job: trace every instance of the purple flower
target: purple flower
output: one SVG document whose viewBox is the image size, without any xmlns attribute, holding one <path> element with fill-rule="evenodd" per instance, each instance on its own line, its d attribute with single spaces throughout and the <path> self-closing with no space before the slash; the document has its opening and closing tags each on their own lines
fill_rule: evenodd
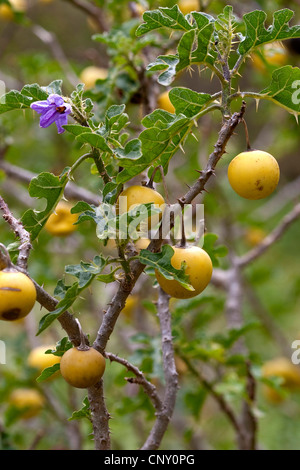
<svg viewBox="0 0 300 470">
<path fill-rule="evenodd" d="M 60 134 L 64 132 L 62 126 L 67 124 L 68 116 L 71 112 L 71 105 L 64 102 L 63 98 L 59 95 L 55 94 L 50 94 L 46 101 L 37 101 L 31 104 L 30 107 L 41 115 L 40 120 L 40 127 L 45 128 L 49 126 L 55 122 L 59 133 Z"/>
</svg>

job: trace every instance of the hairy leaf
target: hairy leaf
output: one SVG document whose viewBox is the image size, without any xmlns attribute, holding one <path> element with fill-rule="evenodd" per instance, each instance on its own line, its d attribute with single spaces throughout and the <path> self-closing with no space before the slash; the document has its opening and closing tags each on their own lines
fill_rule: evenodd
<svg viewBox="0 0 300 470">
<path fill-rule="evenodd" d="M 272 80 L 269 86 L 261 92 L 262 97 L 273 101 L 290 112 L 293 113 L 300 114 L 300 70 L 298 67 L 294 67 L 287 65 L 274 71 L 272 75 Z"/>
<path fill-rule="evenodd" d="M 48 95 L 47 91 L 41 87 L 37 84 L 33 84 L 29 85 L 25 85 L 21 91 L 12 90 L 0 97 L 0 115 L 8 111 L 19 109 L 25 109 L 30 107 L 33 102 L 47 99 Z"/>
<path fill-rule="evenodd" d="M 265 25 L 267 15 L 264 11 L 256 10 L 246 14 L 243 17 L 246 29 L 246 33 L 244 38 L 240 44 L 238 50 L 239 54 L 244 55 L 250 52 L 254 48 L 263 44 L 279 40 L 300 37 L 300 25 L 289 27 L 289 23 L 294 15 L 293 11 L 286 8 L 274 13 L 272 25 L 266 28 Z"/>
<path fill-rule="evenodd" d="M 39 384 L 40 383 L 47 380 L 60 369 L 60 364 L 58 363 L 52 366 L 45 368 L 37 378 L 36 380 Z"/>
<path fill-rule="evenodd" d="M 83 290 L 89 286 L 95 277 L 101 273 L 106 264 L 105 260 L 100 256 L 95 256 L 92 263 L 88 263 L 82 262 L 77 265 L 66 266 L 65 272 L 73 275 L 79 280 L 70 286 L 66 286 L 62 290 L 62 280 L 59 281 L 59 290 L 61 299 L 57 305 L 55 310 L 42 317 L 39 324 L 38 335 L 51 325 L 60 315 L 70 308 L 81 294 Z"/>
<path fill-rule="evenodd" d="M 42 211 L 38 211 L 30 209 L 23 214 L 22 223 L 26 229 L 31 233 L 31 241 L 35 240 L 45 224 L 51 212 L 52 212 L 63 195 L 65 187 L 69 179 L 65 173 L 63 176 L 56 176 L 53 174 L 44 172 L 31 180 L 29 187 L 29 195 L 34 198 L 42 199 L 46 199 L 46 208 Z"/>
<path fill-rule="evenodd" d="M 147 11 L 143 14 L 143 19 L 145 22 L 139 26 L 136 32 L 137 36 L 140 36 L 144 34 L 159 28 L 164 27 L 170 28 L 176 30 L 188 31 L 193 28 L 184 16 L 179 9 L 177 5 L 175 5 L 171 8 L 163 7 L 159 8 L 159 10 Z"/>
<path fill-rule="evenodd" d="M 211 95 L 204 93 L 199 93 L 184 87 L 171 88 L 169 95 L 170 100 L 176 110 L 176 114 L 182 114 L 186 116 L 191 118 L 198 114 L 206 104 L 208 102 L 211 100 Z"/>
</svg>

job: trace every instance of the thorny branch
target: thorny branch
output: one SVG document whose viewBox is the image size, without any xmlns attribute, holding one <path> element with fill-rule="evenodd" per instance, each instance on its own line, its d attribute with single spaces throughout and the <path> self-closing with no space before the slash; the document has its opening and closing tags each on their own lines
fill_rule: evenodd
<svg viewBox="0 0 300 470">
<path fill-rule="evenodd" d="M 169 308 L 169 297 L 160 287 L 159 292 L 159 296 L 157 304 L 158 315 L 160 324 L 162 343 L 162 347 L 163 365 L 165 381 L 165 392 L 161 408 L 157 411 L 155 422 L 146 441 L 142 447 L 142 450 L 155 450 L 159 448 L 162 440 L 172 416 L 175 406 L 178 387 L 178 376 L 174 357 L 173 340 L 172 335 L 171 318 Z"/>
<path fill-rule="evenodd" d="M 0 195 L 0 209 L 3 214 L 3 218 L 10 226 L 19 240 L 20 240 L 19 253 L 18 257 L 17 264 L 21 269 L 27 270 L 28 262 L 28 258 L 32 247 L 31 244 L 30 235 L 24 228 L 21 222 L 16 219 L 11 212 L 8 206 L 2 197 Z"/>
<path fill-rule="evenodd" d="M 132 372 L 136 377 L 128 377 L 124 379 L 130 383 L 134 383 L 138 384 L 142 386 L 145 392 L 149 397 L 152 402 L 154 407 L 157 412 L 162 408 L 162 403 L 160 398 L 157 393 L 156 388 L 152 383 L 148 381 L 143 373 L 137 367 L 132 364 L 127 360 L 116 355 L 112 353 L 106 352 L 105 355 L 111 362 L 116 362 L 126 367 L 128 371 Z"/>
</svg>

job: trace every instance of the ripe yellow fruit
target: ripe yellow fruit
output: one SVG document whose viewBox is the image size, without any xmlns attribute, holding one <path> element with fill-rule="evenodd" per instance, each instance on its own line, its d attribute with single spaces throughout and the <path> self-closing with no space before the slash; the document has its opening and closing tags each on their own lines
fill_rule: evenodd
<svg viewBox="0 0 300 470">
<path fill-rule="evenodd" d="M 179 0 L 178 2 L 178 6 L 183 14 L 185 15 L 193 11 L 199 11 L 199 1 L 197 0 Z"/>
<path fill-rule="evenodd" d="M 267 235 L 265 231 L 262 229 L 258 227 L 252 227 L 248 229 L 245 235 L 245 240 L 247 243 L 249 245 L 253 247 L 257 245 L 262 242 L 262 241 L 266 236 Z"/>
<path fill-rule="evenodd" d="M 27 8 L 27 4 L 26 0 L 10 0 L 10 2 L 11 6 L 10 6 L 6 4 L 1 4 L 0 7 L 0 18 L 1 18 L 7 21 L 10 21 L 14 19 L 14 12 L 25 12 Z"/>
<path fill-rule="evenodd" d="M 169 91 L 166 91 L 159 95 L 157 102 L 158 108 L 162 109 L 168 112 L 173 114 L 175 113 L 175 109 L 173 105 L 170 100 L 169 95 Z"/>
<path fill-rule="evenodd" d="M 281 357 L 268 361 L 263 365 L 262 370 L 262 376 L 266 378 L 275 377 L 279 377 L 283 379 L 282 388 L 291 391 L 300 390 L 300 368 L 291 362 L 288 358 L 284 357 Z M 265 384 L 263 391 L 267 399 L 272 402 L 277 403 L 281 402 L 283 398 L 276 390 Z"/>
<path fill-rule="evenodd" d="M 279 42 L 270 43 L 265 45 L 260 51 L 264 58 L 264 60 L 259 53 L 252 53 L 253 64 L 256 69 L 262 72 L 266 72 L 268 65 L 271 66 L 278 67 L 286 65 L 288 62 L 288 56 L 287 51 L 283 45 Z"/>
<path fill-rule="evenodd" d="M 38 390 L 34 389 L 26 388 L 20 388 L 13 391 L 9 398 L 9 403 L 20 411 L 20 416 L 24 419 L 29 419 L 35 416 L 40 412 L 43 407 L 45 403 L 45 399 Z"/>
<path fill-rule="evenodd" d="M 69 235 L 76 230 L 77 226 L 73 225 L 78 221 L 78 214 L 71 214 L 72 205 L 64 201 L 60 201 L 57 206 L 54 213 L 51 214 L 47 221 L 45 225 L 45 228 L 51 235 L 63 237 Z"/>
<path fill-rule="evenodd" d="M 150 239 L 146 238 L 139 238 L 134 244 L 138 253 L 143 249 L 147 249 L 150 243 Z"/>
<path fill-rule="evenodd" d="M 83 349 L 79 349 L 74 347 L 65 352 L 61 359 L 60 368 L 61 374 L 66 381 L 67 382 L 74 387 L 79 388 L 87 388 L 93 386 L 100 380 L 104 373 L 105 369 L 105 359 L 100 353 L 93 348 Z"/>
<path fill-rule="evenodd" d="M 36 299 L 36 290 L 34 284 L 25 274 L 11 270 L 0 271 L 0 320 L 11 321 L 18 320 L 28 315 L 34 306 Z"/>
<path fill-rule="evenodd" d="M 174 268 L 179 269 L 184 261 L 186 264 L 185 272 L 189 277 L 189 282 L 195 290 L 191 291 L 182 286 L 177 280 L 168 280 L 157 271 L 156 272 L 156 279 L 163 290 L 172 297 L 180 299 L 185 299 L 197 296 L 200 293 L 205 289 L 211 280 L 213 268 L 211 259 L 207 253 L 201 248 L 197 246 L 191 246 L 186 248 L 173 246 L 174 253 L 171 259 L 171 263 Z"/>
<path fill-rule="evenodd" d="M 139 298 L 138 296 L 133 294 L 133 295 L 128 296 L 127 300 L 126 301 L 125 306 L 122 311 L 122 315 L 126 316 L 127 319 L 130 319 L 132 316 L 138 304 L 138 300 Z"/>
<path fill-rule="evenodd" d="M 100 79 L 102 80 L 107 78 L 108 73 L 107 69 L 99 67 L 93 66 L 89 66 L 82 70 L 82 71 L 80 75 L 80 81 L 85 84 L 86 89 L 90 89 L 94 87 L 96 83 L 96 81 Z"/>
<path fill-rule="evenodd" d="M 256 200 L 264 198 L 268 196 L 276 189 L 280 176 L 280 171 L 279 166 L 275 158 L 270 154 L 266 152 L 258 150 L 252 150 L 243 152 L 236 156 L 230 163 L 228 169 L 228 177 L 230 184 L 234 191 L 242 197 L 247 199 Z"/>
<path fill-rule="evenodd" d="M 61 358 L 52 354 L 45 354 L 45 351 L 50 350 L 48 349 L 55 350 L 55 345 L 46 345 L 48 346 L 42 345 L 44 346 L 38 346 L 31 350 L 28 357 L 27 362 L 29 366 L 36 369 L 41 372 L 46 368 L 50 367 L 60 362 Z"/>
<path fill-rule="evenodd" d="M 152 203 L 155 208 L 159 208 L 161 212 L 157 214 L 154 214 L 147 219 L 148 223 L 148 229 L 155 227 L 161 218 L 165 203 L 163 196 L 159 193 L 153 189 L 145 186 L 133 185 L 124 190 L 120 195 L 117 202 L 116 209 L 117 214 L 121 215 L 129 211 L 142 204 L 147 204 Z"/>
</svg>

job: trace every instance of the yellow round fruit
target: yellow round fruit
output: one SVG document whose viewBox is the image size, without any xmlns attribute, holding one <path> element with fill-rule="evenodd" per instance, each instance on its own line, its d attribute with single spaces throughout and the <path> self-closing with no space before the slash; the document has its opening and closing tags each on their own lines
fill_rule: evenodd
<svg viewBox="0 0 300 470">
<path fill-rule="evenodd" d="M 36 369 L 41 372 L 46 368 L 50 367 L 60 362 L 61 358 L 52 354 L 44 354 L 48 350 L 55 350 L 55 345 L 50 345 L 46 346 L 44 345 L 42 346 L 38 346 L 31 350 L 28 357 L 27 361 L 29 366 Z"/>
<path fill-rule="evenodd" d="M 169 91 L 166 91 L 159 95 L 157 102 L 158 108 L 162 109 L 169 112 L 170 113 L 174 114 L 175 113 L 175 109 L 173 105 L 170 100 L 169 95 Z"/>
<path fill-rule="evenodd" d="M 253 64 L 256 69 L 262 72 L 266 72 L 268 67 L 268 66 L 279 67 L 286 65 L 288 62 L 288 56 L 287 51 L 283 45 L 279 42 L 276 42 L 267 44 L 260 49 L 260 53 L 262 53 L 263 59 L 260 54 L 256 53 L 252 53 Z"/>
<path fill-rule="evenodd" d="M 105 369 L 105 359 L 96 349 L 92 348 L 82 350 L 74 347 L 65 352 L 61 359 L 60 368 L 61 374 L 66 381 L 67 382 L 74 387 L 79 388 L 87 388 L 93 386 L 100 380 L 104 373 Z"/>
<path fill-rule="evenodd" d="M 4 20 L 9 21 L 13 20 L 14 16 L 14 13 L 12 9 L 9 5 L 5 4 L 1 4 L 0 7 L 0 18 Z"/>
<path fill-rule="evenodd" d="M 89 66 L 82 70 L 82 71 L 80 75 L 80 81 L 85 85 L 86 89 L 90 89 L 94 87 L 96 83 L 96 81 L 100 79 L 102 80 L 107 78 L 108 73 L 107 69 L 95 66 Z"/>
<path fill-rule="evenodd" d="M 30 313 L 36 301 L 36 290 L 34 284 L 25 274 L 11 270 L 0 271 L 0 320 L 13 321 L 21 319 Z"/>
<path fill-rule="evenodd" d="M 143 249 L 147 249 L 150 243 L 150 239 L 146 238 L 139 238 L 134 244 L 136 249 L 138 252 L 138 253 Z"/>
<path fill-rule="evenodd" d="M 20 414 L 23 419 L 29 419 L 35 416 L 40 412 L 43 407 L 45 403 L 44 398 L 39 391 L 35 389 L 25 388 L 20 388 L 13 391 L 9 398 L 9 403 L 14 407 L 20 411 Z"/>
<path fill-rule="evenodd" d="M 291 362 L 291 360 L 285 357 L 281 357 L 268 361 L 263 365 L 262 370 L 262 376 L 266 378 L 275 377 L 280 377 L 282 380 L 282 388 L 289 391 L 300 390 L 300 368 Z M 264 385 L 263 391 L 266 398 L 270 401 L 276 403 L 282 402 L 284 398 L 274 389 L 268 385 Z"/>
<path fill-rule="evenodd" d="M 200 293 L 205 289 L 211 280 L 213 268 L 211 259 L 207 253 L 201 248 L 197 246 L 191 246 L 186 248 L 173 246 L 174 253 L 171 259 L 171 263 L 174 268 L 180 269 L 183 262 L 186 264 L 185 272 L 189 277 L 189 283 L 193 286 L 194 290 L 192 291 L 185 288 L 177 280 L 168 280 L 156 270 L 156 279 L 163 290 L 172 297 L 180 299 L 185 299 L 197 296 Z"/>
<path fill-rule="evenodd" d="M 126 301 L 125 306 L 121 312 L 127 319 L 130 319 L 132 316 L 138 304 L 138 300 L 139 298 L 138 296 L 133 294 L 133 295 L 128 296 L 127 300 Z"/>
<path fill-rule="evenodd" d="M 267 235 L 265 231 L 262 229 L 258 227 L 252 227 L 248 229 L 245 235 L 245 240 L 248 245 L 252 247 L 253 247 L 261 243 L 266 236 Z"/>
<path fill-rule="evenodd" d="M 228 176 L 229 182 L 234 191 L 242 197 L 251 200 L 256 200 L 264 198 L 268 196 L 276 189 L 280 176 L 280 171 L 279 166 L 275 158 L 270 154 L 266 152 L 258 150 L 252 150 L 243 152 L 236 156 L 230 163 L 228 169 Z"/>
<path fill-rule="evenodd" d="M 45 228 L 51 235 L 63 237 L 69 235 L 76 230 L 77 226 L 73 225 L 78 221 L 78 214 L 71 214 L 72 205 L 64 201 L 60 201 L 57 206 L 54 212 L 50 216 L 45 224 Z"/>
<path fill-rule="evenodd" d="M 160 213 L 154 214 L 146 219 L 147 221 L 148 229 L 155 227 L 161 218 L 165 203 L 163 196 L 159 193 L 153 189 L 145 186 L 133 185 L 124 190 L 120 195 L 117 202 L 116 209 L 117 214 L 121 215 L 129 211 L 142 204 L 148 204 L 152 203 L 155 208 L 159 208 L 161 211 Z"/>
<path fill-rule="evenodd" d="M 0 18 L 4 19 L 5 20 L 10 21 L 14 19 L 14 12 L 25 12 L 27 8 L 27 4 L 26 0 L 10 0 L 10 2 L 11 6 L 10 6 L 6 4 L 1 4 L 0 7 Z"/>
<path fill-rule="evenodd" d="M 178 2 L 178 6 L 182 13 L 185 15 L 193 11 L 199 11 L 199 0 L 179 0 Z"/>
</svg>

